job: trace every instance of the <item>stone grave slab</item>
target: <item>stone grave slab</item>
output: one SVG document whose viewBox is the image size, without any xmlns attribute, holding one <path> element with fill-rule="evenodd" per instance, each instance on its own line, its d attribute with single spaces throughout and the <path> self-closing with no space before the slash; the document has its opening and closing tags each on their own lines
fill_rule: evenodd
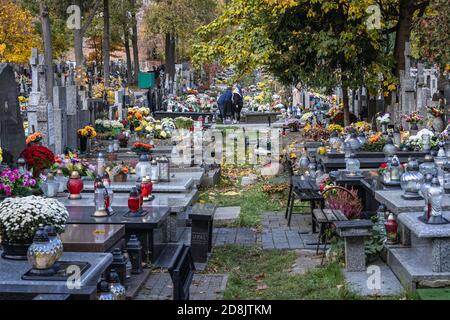
<svg viewBox="0 0 450 320">
<path fill-rule="evenodd" d="M 179 175 L 176 173 L 174 178 L 172 178 L 170 182 L 159 182 L 153 185 L 153 193 L 179 193 L 188 192 L 194 185 L 194 179 L 190 178 L 185 175 Z M 111 185 L 113 192 L 124 192 L 129 193 L 132 187 L 135 187 L 137 184 L 135 176 L 130 175 L 127 182 L 112 182 Z M 94 192 L 94 180 L 84 180 L 84 192 Z"/>
<path fill-rule="evenodd" d="M 214 219 L 215 221 L 222 222 L 234 221 L 238 219 L 240 214 L 241 208 L 239 207 L 218 207 L 215 212 Z"/>
<path fill-rule="evenodd" d="M 178 213 L 184 211 L 197 200 L 199 191 L 195 188 L 186 193 L 158 193 L 153 195 L 155 196 L 154 201 L 144 202 L 144 208 L 150 208 L 169 207 L 171 213 Z M 57 199 L 67 207 L 72 207 L 76 206 L 85 207 L 94 207 L 94 193 L 82 193 L 83 198 L 78 200 L 70 200 L 67 196 L 61 197 Z M 113 198 L 112 207 L 113 209 L 117 207 L 128 208 L 128 199 L 129 195 L 126 193 L 115 193 Z"/>
<path fill-rule="evenodd" d="M 52 294 L 61 294 L 80 295 L 86 298 L 95 298 L 97 284 L 102 274 L 112 262 L 112 255 L 109 253 L 85 253 L 65 252 L 59 261 L 76 261 L 87 262 L 91 265 L 81 276 L 80 281 L 81 289 L 69 289 L 67 285 L 67 281 L 50 281 L 22 280 L 22 275 L 30 269 L 29 261 L 17 261 L 0 258 L 0 293 L 4 295 L 10 294 L 27 295 Z"/>
<path fill-rule="evenodd" d="M 383 262 L 383 261 L 379 260 L 369 265 L 378 267 L 380 271 L 380 287 L 375 286 L 374 284 L 373 288 L 369 288 L 368 283 L 371 283 L 369 277 L 371 277 L 373 273 L 366 270 L 358 272 L 349 272 L 343 269 L 343 273 L 350 290 L 355 293 L 361 296 L 388 296 L 399 295 L 404 293 L 404 289 L 397 278 L 388 266 Z"/>
<path fill-rule="evenodd" d="M 125 237 L 125 227 L 122 225 L 74 225 L 68 224 L 65 231 L 62 235 L 61 233 L 61 238 L 64 247 L 64 251 L 69 252 L 109 252 L 113 250 L 118 242 Z"/>
</svg>

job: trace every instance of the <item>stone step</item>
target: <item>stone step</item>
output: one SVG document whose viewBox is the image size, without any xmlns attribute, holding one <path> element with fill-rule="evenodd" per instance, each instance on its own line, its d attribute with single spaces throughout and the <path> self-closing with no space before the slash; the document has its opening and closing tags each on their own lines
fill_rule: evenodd
<svg viewBox="0 0 450 320">
<path fill-rule="evenodd" d="M 239 219 L 240 214 L 241 210 L 241 207 L 218 207 L 215 212 L 214 219 L 214 221 L 221 222 L 233 222 Z"/>
<path fill-rule="evenodd" d="M 419 251 L 408 247 L 398 247 L 392 248 L 388 247 L 387 259 L 387 263 L 402 284 L 405 289 L 413 292 L 419 288 L 442 287 L 450 286 L 450 272 L 437 273 L 432 271 L 432 264 L 430 263 L 432 259 L 430 250 L 423 250 Z"/>
</svg>

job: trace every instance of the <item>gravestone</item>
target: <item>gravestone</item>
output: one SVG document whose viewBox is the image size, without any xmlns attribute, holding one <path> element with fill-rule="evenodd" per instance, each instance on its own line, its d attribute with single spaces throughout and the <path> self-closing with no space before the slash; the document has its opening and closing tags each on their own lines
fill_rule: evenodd
<svg viewBox="0 0 450 320">
<path fill-rule="evenodd" d="M 9 152 L 13 157 L 13 159 L 9 159 L 11 164 L 15 163 L 19 155 L 25 147 L 25 136 L 22 119 L 18 102 L 18 93 L 17 86 L 14 75 L 13 66 L 6 64 L 0 64 L 0 143 L 3 150 Z"/>
<path fill-rule="evenodd" d="M 66 88 L 56 86 L 53 91 L 54 111 L 53 109 L 54 116 L 55 138 L 55 153 L 59 154 L 62 153 L 67 145 L 67 118 L 66 111 L 67 107 L 66 102 L 67 104 Z"/>
<path fill-rule="evenodd" d="M 401 106 L 403 114 L 408 114 L 412 112 L 416 108 L 415 93 L 415 79 L 411 75 L 411 52 L 410 43 L 406 41 L 404 54 L 405 56 L 405 70 L 400 71 L 401 94 Z"/>
<path fill-rule="evenodd" d="M 66 129 L 67 137 L 67 146 L 73 148 L 77 148 L 77 130 L 80 128 L 78 118 L 77 92 L 77 87 L 74 85 L 68 85 L 66 88 L 66 103 L 67 131 Z"/>
</svg>

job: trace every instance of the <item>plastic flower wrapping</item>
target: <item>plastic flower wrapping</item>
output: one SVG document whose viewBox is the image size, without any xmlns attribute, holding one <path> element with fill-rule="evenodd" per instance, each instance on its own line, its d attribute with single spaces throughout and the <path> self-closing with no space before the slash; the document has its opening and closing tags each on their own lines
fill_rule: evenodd
<svg viewBox="0 0 450 320">
<path fill-rule="evenodd" d="M 0 235 L 4 240 L 13 241 L 31 241 L 39 226 L 48 224 L 53 225 L 57 233 L 62 233 L 65 228 L 65 224 L 69 216 L 68 212 L 64 205 L 55 199 L 32 196 L 18 198 L 6 198 L 0 205 Z"/>
</svg>

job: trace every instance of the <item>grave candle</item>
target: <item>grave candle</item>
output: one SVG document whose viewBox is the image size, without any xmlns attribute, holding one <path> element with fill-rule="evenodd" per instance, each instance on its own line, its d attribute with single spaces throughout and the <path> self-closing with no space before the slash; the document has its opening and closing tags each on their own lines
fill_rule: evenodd
<svg viewBox="0 0 450 320">
<path fill-rule="evenodd" d="M 137 188 L 133 187 L 131 191 L 128 200 L 128 208 L 129 208 L 131 212 L 135 213 L 139 212 L 140 208 L 140 203 L 139 194 Z"/>
</svg>

